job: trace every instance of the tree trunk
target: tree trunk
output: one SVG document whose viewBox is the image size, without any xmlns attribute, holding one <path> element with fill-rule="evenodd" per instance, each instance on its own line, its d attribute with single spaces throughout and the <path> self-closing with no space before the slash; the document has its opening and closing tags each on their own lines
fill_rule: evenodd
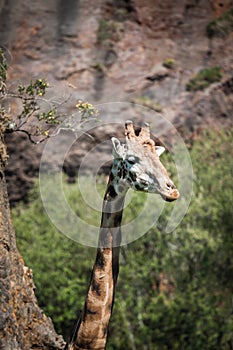
<svg viewBox="0 0 233 350">
<path fill-rule="evenodd" d="M 51 319 L 45 316 L 38 306 L 36 298 L 34 294 L 34 285 L 32 277 L 32 270 L 24 265 L 23 259 L 17 249 L 14 229 L 12 225 L 4 171 L 7 157 L 6 152 L 5 145 L 1 137 L 0 142 L 0 301 L 0 349 L 8 350 L 55 349 L 63 349 L 65 344 L 63 338 L 55 333 Z"/>
</svg>

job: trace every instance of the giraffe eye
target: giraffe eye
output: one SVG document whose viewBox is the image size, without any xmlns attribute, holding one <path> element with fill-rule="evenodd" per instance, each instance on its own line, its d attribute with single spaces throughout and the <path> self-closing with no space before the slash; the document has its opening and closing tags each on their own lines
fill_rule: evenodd
<svg viewBox="0 0 233 350">
<path fill-rule="evenodd" d="M 128 162 L 128 163 L 132 165 L 135 164 L 136 160 L 134 156 L 130 156 L 130 158 L 129 156 L 127 160 Z"/>
</svg>

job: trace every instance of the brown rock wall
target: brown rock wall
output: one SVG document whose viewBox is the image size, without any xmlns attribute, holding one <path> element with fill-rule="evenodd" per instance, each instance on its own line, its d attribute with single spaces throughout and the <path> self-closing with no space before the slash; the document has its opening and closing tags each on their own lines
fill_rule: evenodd
<svg viewBox="0 0 233 350">
<path fill-rule="evenodd" d="M 0 284 L 1 288 L 0 313 L 0 348 L 6 350 L 16 350 L 47 349 L 60 350 L 64 348 L 64 342 L 62 338 L 55 333 L 51 320 L 45 316 L 38 306 L 34 293 L 34 286 L 32 278 L 32 272 L 29 268 L 25 266 L 23 260 L 16 247 L 15 234 L 12 224 L 10 214 L 9 205 L 4 174 L 4 169 L 1 165 L 0 174 L 0 266 Z"/>
<path fill-rule="evenodd" d="M 233 0 L 218 1 L 172 0 L 133 0 L 129 1 L 97 0 L 94 7 L 90 0 L 84 1 L 43 0 L 32 5 L 29 0 L 18 1 L 13 2 L 3 1 L 0 13 L 0 39 L 11 50 L 12 62 L 9 71 L 9 83 L 16 87 L 18 82 L 27 82 L 34 77 L 46 77 L 52 86 L 51 92 L 55 97 L 69 94 L 68 87 L 72 86 L 72 97 L 64 107 L 64 112 L 73 113 L 76 100 L 81 98 L 95 104 L 109 102 L 127 101 L 144 96 L 161 106 L 161 111 L 171 122 L 190 126 L 189 133 L 193 128 L 219 123 L 219 108 L 212 107 L 221 105 L 222 114 L 226 114 L 225 119 L 221 119 L 221 124 L 228 124 L 232 117 L 230 112 L 232 91 L 220 96 L 217 103 L 207 90 L 199 93 L 204 104 L 202 116 L 197 105 L 192 103 L 195 99 L 195 93 L 187 93 L 185 88 L 186 82 L 202 68 L 220 65 L 223 71 L 224 81 L 232 78 L 233 60 L 232 33 L 224 38 L 209 39 L 206 34 L 206 25 L 233 5 Z M 16 141 L 20 147 L 14 148 L 14 138 L 8 140 L 11 157 L 8 168 L 8 175 L 10 196 L 16 200 L 20 198 L 19 191 L 12 194 L 13 182 L 22 184 L 22 192 L 26 192 L 33 172 L 37 174 L 40 152 L 28 143 L 22 154 L 21 137 Z M 172 69 L 164 68 L 163 63 L 168 57 L 174 59 L 177 65 Z M 83 153 L 77 149 L 73 158 L 77 160 L 73 167 L 77 168 Z M 119 108 L 117 122 L 124 122 L 124 112 Z"/>
</svg>

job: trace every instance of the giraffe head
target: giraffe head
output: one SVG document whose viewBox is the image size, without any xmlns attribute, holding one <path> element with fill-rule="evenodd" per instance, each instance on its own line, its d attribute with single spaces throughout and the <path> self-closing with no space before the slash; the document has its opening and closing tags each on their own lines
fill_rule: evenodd
<svg viewBox="0 0 233 350">
<path fill-rule="evenodd" d="M 121 144 L 117 138 L 112 138 L 114 161 L 112 169 L 112 173 L 114 185 L 116 192 L 119 193 L 123 192 L 126 188 L 132 188 L 136 190 L 141 191 L 160 194 L 164 200 L 169 201 L 176 200 L 179 196 L 179 192 L 169 177 L 165 168 L 162 164 L 159 157 L 165 151 L 164 147 L 158 147 L 150 137 L 149 125 L 147 123 L 142 127 L 138 137 L 135 133 L 132 121 L 126 121 L 125 128 L 126 144 Z"/>
</svg>

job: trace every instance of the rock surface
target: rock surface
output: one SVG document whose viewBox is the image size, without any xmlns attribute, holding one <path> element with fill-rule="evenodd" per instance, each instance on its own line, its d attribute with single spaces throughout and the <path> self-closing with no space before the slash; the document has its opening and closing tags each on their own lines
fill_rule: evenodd
<svg viewBox="0 0 233 350">
<path fill-rule="evenodd" d="M 233 32 L 224 37 L 209 39 L 206 33 L 206 25 L 233 6 L 233 0 L 202 2 L 204 1 L 183 0 L 178 2 L 153 0 L 108 1 L 98 0 L 94 5 L 89 1 L 66 1 L 43 0 L 31 6 L 29 0 L 11 2 L 2 1 L 0 5 L 1 42 L 11 51 L 12 60 L 9 72 L 9 83 L 15 86 L 19 82 L 27 82 L 30 78 L 45 77 L 52 83 L 54 96 L 64 96 L 70 86 L 72 96 L 66 104 L 66 111 L 72 113 L 76 101 L 81 98 L 97 105 L 111 102 L 115 112 L 117 101 L 133 101 L 144 96 L 160 106 L 161 112 L 179 131 L 183 131 L 186 137 L 208 125 L 229 125 L 232 121 L 233 94 L 232 89 L 233 48 L 231 44 L 233 39 Z M 26 192 L 32 174 L 38 171 L 41 148 L 37 150 L 28 143 L 26 147 L 20 144 L 25 141 L 20 137 L 8 138 L 7 142 L 11 156 L 9 163 L 7 176 L 11 202 L 18 201 Z M 223 72 L 223 80 L 215 86 L 200 92 L 186 92 L 185 86 L 188 80 L 200 69 L 220 65 Z M 89 146 L 77 145 L 65 168 L 72 176 Z M 124 109 L 119 103 L 118 113 L 109 122 L 124 122 L 125 118 L 130 119 L 133 114 L 133 104 L 128 110 L 128 116 L 125 116 Z M 167 69 L 163 64 L 169 57 L 174 60 L 175 66 Z M 14 146 L 16 141 L 19 146 L 17 152 Z M 172 137 L 166 129 L 166 137 Z M 103 140 L 108 132 L 103 131 Z M 21 184 L 22 194 L 18 192 Z"/>
<path fill-rule="evenodd" d="M 32 271 L 24 263 L 23 259 L 17 249 L 14 229 L 12 225 L 10 214 L 9 204 L 4 173 L 4 166 L 1 158 L 0 165 L 0 257 L 0 276 L 1 296 L 0 319 L 0 348 L 6 350 L 28 350 L 35 349 L 39 350 L 46 349 L 60 350 L 64 348 L 64 342 L 61 336 L 56 335 L 51 319 L 45 316 L 43 312 L 38 306 L 34 291 L 35 287 L 32 278 Z M 1 150 L 3 145 L 0 141 Z"/>
</svg>

